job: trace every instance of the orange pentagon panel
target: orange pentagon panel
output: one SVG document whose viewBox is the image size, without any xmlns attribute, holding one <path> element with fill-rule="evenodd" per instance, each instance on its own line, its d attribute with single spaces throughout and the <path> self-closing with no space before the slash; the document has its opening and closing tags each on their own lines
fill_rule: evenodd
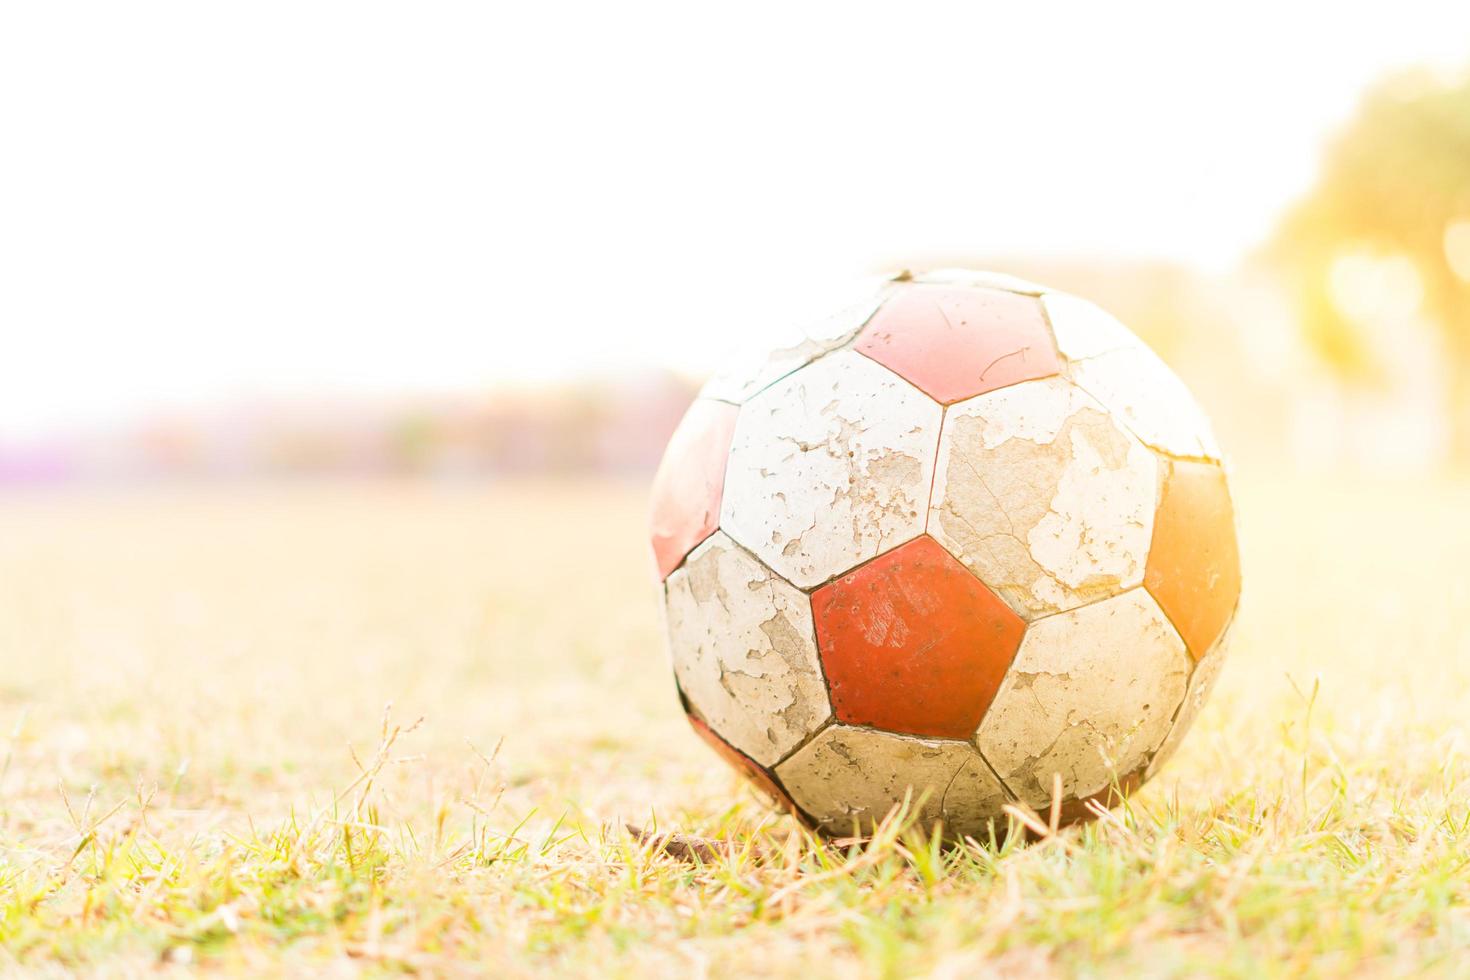
<svg viewBox="0 0 1470 980">
<path fill-rule="evenodd" d="M 819 651 L 830 687 L 834 713 L 841 722 L 922 736 L 968 739 L 973 736 L 1016 653 L 1026 626 L 1022 620 L 931 537 L 923 536 L 886 553 L 812 593 L 812 604 Z"/>
<path fill-rule="evenodd" d="M 1171 460 L 1165 477 L 1143 582 L 1180 634 L 1194 660 L 1199 660 L 1211 649 L 1231 619 L 1240 595 L 1241 577 L 1232 506 L 1223 468 L 1211 463 Z"/>
<path fill-rule="evenodd" d="M 1040 302 L 1034 297 L 997 289 L 921 283 L 909 286 L 887 300 L 860 333 L 855 349 L 888 367 L 941 403 L 948 404 L 1027 380 L 1059 374 L 1060 362 Z"/>
<path fill-rule="evenodd" d="M 752 760 L 727 743 L 704 722 L 692 713 L 686 713 L 686 718 L 696 734 L 725 761 L 753 785 L 761 793 L 805 823 L 808 819 L 767 771 Z"/>
<path fill-rule="evenodd" d="M 661 579 L 666 578 L 684 559 L 691 550 L 716 530 L 721 504 L 726 463 L 739 409 L 733 405 L 708 399 L 698 399 L 690 407 L 674 432 L 655 476 L 652 487 L 651 532 L 653 551 Z"/>
</svg>

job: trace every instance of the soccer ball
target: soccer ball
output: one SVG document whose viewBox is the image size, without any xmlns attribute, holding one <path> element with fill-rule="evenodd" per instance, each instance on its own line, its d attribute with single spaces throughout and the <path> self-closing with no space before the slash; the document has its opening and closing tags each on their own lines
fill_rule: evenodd
<svg viewBox="0 0 1470 980">
<path fill-rule="evenodd" d="M 725 759 L 810 826 L 829 834 L 866 833 L 908 797 L 920 823 L 953 839 L 1004 829 L 1007 803 L 1059 810 L 1064 823 L 1084 819 L 1155 773 L 1182 739 L 1220 670 L 1241 587 L 1234 517 L 1221 454 L 1207 420 L 1177 376 L 1121 323 L 1088 301 L 1005 276 L 959 270 L 896 277 L 769 354 L 730 366 L 705 385 L 672 437 L 653 485 L 652 536 L 677 687 L 690 723 Z"/>
</svg>

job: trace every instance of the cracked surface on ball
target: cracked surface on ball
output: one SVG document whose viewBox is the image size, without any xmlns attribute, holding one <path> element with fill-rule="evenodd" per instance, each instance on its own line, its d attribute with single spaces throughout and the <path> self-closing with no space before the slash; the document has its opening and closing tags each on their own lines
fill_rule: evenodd
<svg viewBox="0 0 1470 980">
<path fill-rule="evenodd" d="M 947 837 L 985 837 L 1009 800 L 1047 811 L 1058 789 L 1061 821 L 1087 820 L 1154 775 L 1179 745 L 1220 670 L 1242 583 L 1227 473 L 1203 412 L 1174 373 L 1118 320 L 1090 302 L 1003 275 L 943 270 L 895 277 L 819 325 L 795 333 L 775 351 L 734 362 L 707 386 L 671 444 L 655 488 L 653 533 L 675 673 L 694 727 L 730 763 L 808 822 L 831 834 L 864 833 L 910 795 L 922 826 L 943 822 Z"/>
<path fill-rule="evenodd" d="M 1186 694 L 1167 735 L 1153 756 L 1145 775 L 1150 778 L 1167 763 L 1182 742 L 1213 689 L 1226 662 L 1231 627 L 1227 625 L 1214 647 L 1196 664 L 1191 674 Z"/>
<path fill-rule="evenodd" d="M 922 533 L 942 410 L 939 405 L 886 368 L 850 350 L 820 360 L 772 386 L 743 406 L 735 430 L 725 482 L 721 527 L 782 576 L 801 588 L 811 588 Z"/>
<path fill-rule="evenodd" d="M 1166 454 L 1219 460 L 1220 451 L 1207 419 L 1185 386 L 1153 351 L 1135 339 L 1130 346 L 1111 350 L 1072 363 L 1068 371 L 1071 379 L 1109 409 L 1145 444 Z"/>
<path fill-rule="evenodd" d="M 1030 382 L 980 396 L 951 408 L 945 421 L 931 508 L 930 532 L 1019 614 L 1028 619 L 1061 611 L 1131 588 L 1142 581 L 1151 537 L 1158 478 L 1158 459 L 1120 427 L 1098 403 L 1062 378 Z"/>
<path fill-rule="evenodd" d="M 1112 781 L 1143 767 L 1163 740 L 1184 695 L 1192 664 L 1179 637 L 1152 598 L 1142 588 L 1033 623 L 977 734 L 977 746 L 1007 786 L 1023 800 L 1038 809 L 1051 802 L 1055 772 L 1069 795 L 1082 798 L 1106 789 Z"/>
<path fill-rule="evenodd" d="M 675 673 L 688 700 L 716 732 L 737 749 L 763 765 L 772 765 L 828 720 L 830 714 L 815 641 L 808 597 L 735 545 L 722 531 L 696 549 L 667 582 L 667 616 Z"/>
<path fill-rule="evenodd" d="M 776 769 L 793 800 L 830 834 L 867 833 L 910 793 L 919 825 L 927 829 L 942 820 L 949 837 L 967 835 L 984 838 L 990 821 L 1000 818 L 1009 797 L 971 744 L 964 742 L 920 738 L 840 725 L 828 728 Z"/>
</svg>

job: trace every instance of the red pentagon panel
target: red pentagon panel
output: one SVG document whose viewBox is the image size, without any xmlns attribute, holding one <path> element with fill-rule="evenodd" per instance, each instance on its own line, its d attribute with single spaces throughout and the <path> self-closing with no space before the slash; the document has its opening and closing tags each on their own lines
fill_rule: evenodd
<svg viewBox="0 0 1470 980">
<path fill-rule="evenodd" d="M 1212 648 L 1232 617 L 1240 595 L 1241 577 L 1232 506 L 1223 469 L 1215 464 L 1171 459 L 1164 482 L 1143 583 L 1181 635 L 1196 661 Z"/>
<path fill-rule="evenodd" d="M 812 593 L 812 605 L 820 655 L 830 687 L 834 713 L 841 722 L 924 736 L 970 738 L 978 727 L 1016 653 L 1026 627 L 1023 621 L 933 539 L 925 535 L 884 554 Z"/>
<path fill-rule="evenodd" d="M 855 348 L 891 369 L 941 403 L 948 404 L 1020 382 L 1055 375 L 1061 369 L 1050 329 L 1038 298 L 996 289 L 917 284 L 904 288 L 884 303 L 861 333 Z"/>
<path fill-rule="evenodd" d="M 717 529 L 726 464 L 739 410 L 737 406 L 708 399 L 698 399 L 690 407 L 674 432 L 653 481 L 651 517 L 652 544 L 660 578 L 666 578 L 696 546 Z"/>
<path fill-rule="evenodd" d="M 762 793 L 803 821 L 807 818 L 766 770 L 722 739 L 701 719 L 690 713 L 686 713 L 686 718 L 696 734 L 730 765 L 743 775 Z"/>
</svg>

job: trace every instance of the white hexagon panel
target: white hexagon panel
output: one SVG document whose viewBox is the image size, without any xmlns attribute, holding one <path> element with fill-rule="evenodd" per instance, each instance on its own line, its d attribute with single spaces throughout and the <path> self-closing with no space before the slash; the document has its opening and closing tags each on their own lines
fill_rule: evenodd
<svg viewBox="0 0 1470 980">
<path fill-rule="evenodd" d="M 1042 301 L 1060 353 L 1070 361 L 1077 361 L 1137 345 L 1139 340 L 1122 322 L 1095 304 L 1069 294 L 1053 292 L 1043 295 Z"/>
<path fill-rule="evenodd" d="M 1231 625 L 1227 624 L 1225 630 L 1210 651 L 1194 666 L 1184 700 L 1165 738 L 1150 761 L 1147 774 L 1150 778 L 1170 760 L 1189 731 L 1212 691 L 1228 658 L 1228 650 Z"/>
<path fill-rule="evenodd" d="M 1117 415 L 1138 438 L 1150 446 L 1170 455 L 1218 460 L 1222 455 L 1207 417 L 1180 379 L 1155 353 L 1120 322 L 1094 304 L 1066 294 L 1052 293 L 1042 299 L 1061 353 L 1069 360 L 1068 375 L 1076 384 Z"/>
<path fill-rule="evenodd" d="M 697 547 L 666 582 L 667 624 L 675 673 L 681 688 L 694 710 L 731 745 L 761 765 L 772 766 L 829 720 L 831 714 L 816 646 L 809 598 L 739 547 L 721 531 Z"/>
<path fill-rule="evenodd" d="M 1151 538 L 1159 477 L 1158 459 L 1097 402 L 1066 379 L 1055 376 L 989 392 L 951 407 L 944 423 L 928 528 L 930 533 L 1020 615 L 1028 619 L 1059 612 L 1130 588 L 1142 583 Z"/>
<path fill-rule="evenodd" d="M 922 533 L 943 410 L 937 403 L 885 367 L 851 350 L 827 356 L 778 381 L 742 406 L 731 445 L 719 526 L 783 577 L 802 589 L 814 587 Z"/>
<path fill-rule="evenodd" d="M 1004 820 L 1003 809 L 1010 798 L 972 745 L 966 742 L 918 738 L 868 729 L 837 725 L 827 729 L 775 769 L 791 798 L 826 832 L 868 834 L 907 794 L 919 826 L 930 829 L 942 821 L 947 836 L 986 839 L 993 820 Z"/>
<path fill-rule="evenodd" d="M 1107 790 L 1113 784 L 1138 775 L 1166 737 L 1183 697 L 1193 664 L 1184 643 L 1155 601 L 1143 588 L 1032 623 L 977 733 L 977 746 L 1007 787 L 1038 810 L 1050 804 L 1058 775 L 1064 799 L 1084 799 Z"/>
</svg>

